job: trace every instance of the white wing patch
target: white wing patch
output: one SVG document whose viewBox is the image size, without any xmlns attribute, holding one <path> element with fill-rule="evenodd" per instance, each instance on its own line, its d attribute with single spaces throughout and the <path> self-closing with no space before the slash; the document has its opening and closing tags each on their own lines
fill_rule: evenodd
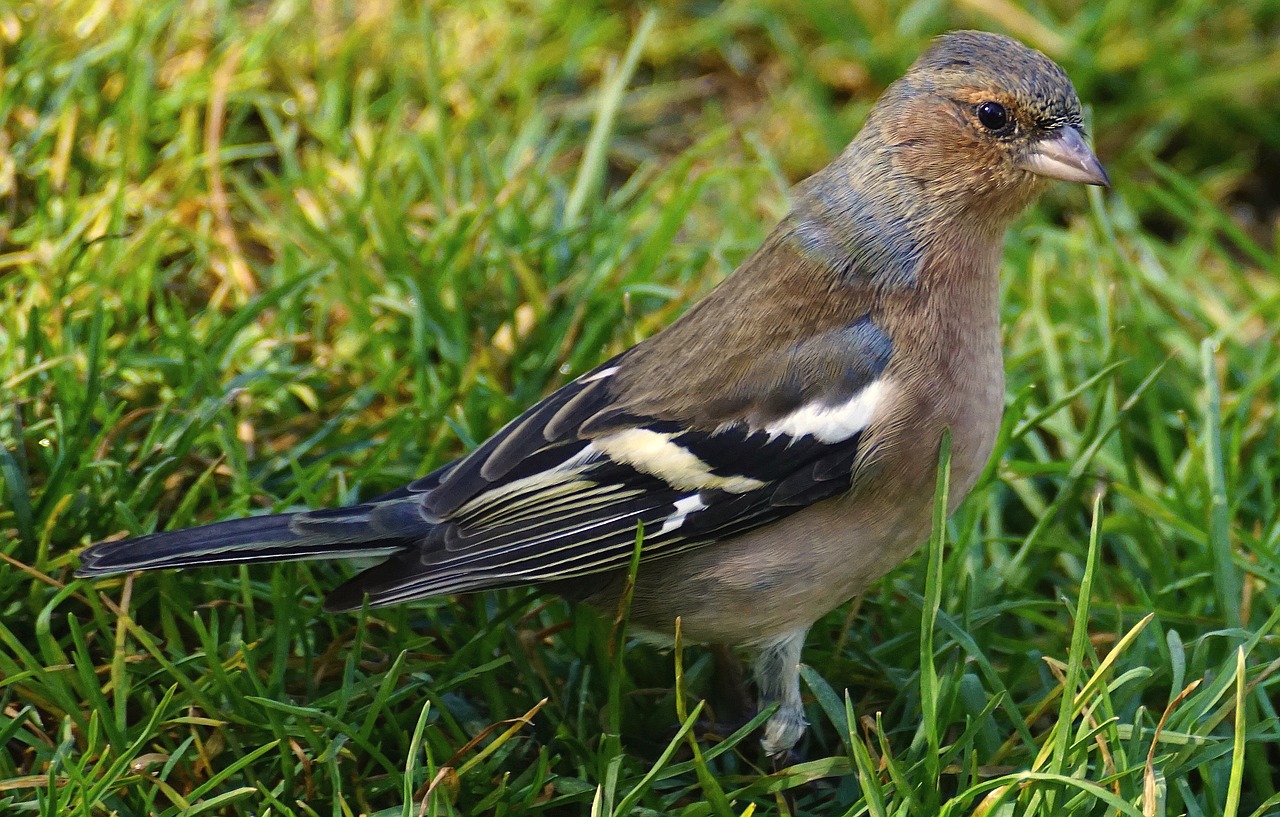
<svg viewBox="0 0 1280 817">
<path fill-rule="evenodd" d="M 674 502 L 674 512 L 664 520 L 663 524 L 658 533 L 664 534 L 677 529 L 682 526 L 688 515 L 710 507 L 700 499 L 700 494 L 694 494 Z"/>
<path fill-rule="evenodd" d="M 581 378 L 581 383 L 589 383 L 601 380 L 611 376 L 617 372 L 619 368 L 618 366 L 612 366 L 604 369 L 598 372 Z"/>
<path fill-rule="evenodd" d="M 602 436 L 594 440 L 588 449 L 595 449 L 616 462 L 632 466 L 638 470 L 657 477 L 674 487 L 683 490 L 723 490 L 730 493 L 743 493 L 762 487 L 765 482 L 744 476 L 721 476 L 713 473 L 711 466 L 689 450 L 673 440 L 674 435 L 640 428 L 631 428 Z"/>
<path fill-rule="evenodd" d="M 510 502 L 523 496 L 538 496 L 541 502 L 561 496 L 571 495 L 586 488 L 592 487 L 594 483 L 581 479 L 581 475 L 600 454 L 589 445 L 554 468 L 484 490 L 462 505 L 454 515 L 463 516 L 475 513 L 498 502 Z"/>
<path fill-rule="evenodd" d="M 765 431 L 771 435 L 785 435 L 796 438 L 808 435 L 825 444 L 833 444 L 847 440 L 865 429 L 869 424 L 886 391 L 885 381 L 881 379 L 870 383 L 846 402 L 832 406 L 809 404 L 800 408 L 765 427 Z"/>
</svg>

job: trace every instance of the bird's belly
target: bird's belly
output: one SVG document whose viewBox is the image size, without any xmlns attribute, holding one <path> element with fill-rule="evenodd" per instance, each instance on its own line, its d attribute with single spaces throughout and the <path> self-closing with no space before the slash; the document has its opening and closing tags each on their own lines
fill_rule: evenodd
<svg viewBox="0 0 1280 817">
<path fill-rule="evenodd" d="M 684 637 L 697 641 L 751 644 L 804 627 L 858 593 L 909 555 L 927 534 L 928 514 L 904 506 L 882 519 L 870 520 L 849 511 L 850 498 L 842 497 L 821 502 L 762 529 L 690 553 L 645 564 L 639 573 L 633 599 L 632 621 L 656 632 L 671 632 L 678 616 Z"/>
</svg>

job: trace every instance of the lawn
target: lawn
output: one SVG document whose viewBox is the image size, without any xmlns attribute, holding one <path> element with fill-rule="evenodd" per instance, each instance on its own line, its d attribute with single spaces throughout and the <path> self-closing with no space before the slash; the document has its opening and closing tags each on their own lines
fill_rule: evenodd
<svg viewBox="0 0 1280 817">
<path fill-rule="evenodd" d="M 777 815 L 1249 817 L 1280 813 L 1280 424 L 1280 4 L 1045 0 L 1025 9 L 1008 0 L 603 4 L 557 0 L 450 3 L 22 0 L 0 8 L 0 814 L 25 815 Z M 326 615 L 319 603 L 352 569 L 327 562 L 150 574 L 92 583 L 71 578 L 79 550 L 90 542 L 269 510 L 353 502 L 393 488 L 466 451 L 548 391 L 665 325 L 742 261 L 786 210 L 789 187 L 830 160 L 857 130 L 875 98 L 939 32 L 960 26 L 1011 33 L 1059 60 L 1077 84 L 1112 190 L 1058 186 L 1009 233 L 1003 268 L 1008 407 L 995 459 L 967 502 L 921 553 L 813 628 L 803 658 L 809 721 L 803 761 L 772 774 L 749 730 L 710 736 L 694 725 L 720 708 L 707 648 L 660 649 L 624 636 L 612 620 L 530 591 L 492 592 L 352 615 Z"/>
</svg>

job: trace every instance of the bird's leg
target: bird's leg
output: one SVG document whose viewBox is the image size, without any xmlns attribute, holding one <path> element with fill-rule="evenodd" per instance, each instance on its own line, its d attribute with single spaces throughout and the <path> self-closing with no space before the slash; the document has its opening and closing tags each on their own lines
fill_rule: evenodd
<svg viewBox="0 0 1280 817">
<path fill-rule="evenodd" d="M 710 647 L 715 667 L 715 685 L 719 702 L 724 710 L 718 713 L 720 723 L 743 725 L 755 714 L 754 703 L 745 679 L 745 668 L 732 647 L 725 644 L 712 644 Z"/>
<path fill-rule="evenodd" d="M 808 627 L 780 635 L 762 644 L 754 665 L 754 674 L 757 684 L 761 709 L 775 702 L 780 706 L 765 725 L 765 732 L 761 742 L 765 753 L 776 763 L 783 760 L 800 739 L 808 725 L 804 715 L 800 689 L 799 662 Z"/>
<path fill-rule="evenodd" d="M 699 734 L 706 737 L 724 738 L 739 730 L 756 714 L 755 703 L 747 687 L 743 664 L 729 644 L 713 643 L 709 645 L 714 664 L 713 696 L 707 703 L 706 715 L 697 722 L 696 727 Z"/>
</svg>

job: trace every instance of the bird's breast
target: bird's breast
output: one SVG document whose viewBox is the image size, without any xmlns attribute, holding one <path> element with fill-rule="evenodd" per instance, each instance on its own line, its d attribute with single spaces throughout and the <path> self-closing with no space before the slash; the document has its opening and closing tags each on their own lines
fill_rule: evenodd
<svg viewBox="0 0 1280 817">
<path fill-rule="evenodd" d="M 864 454 L 855 482 L 854 500 L 864 491 L 871 498 L 885 492 L 932 501 L 942 438 L 948 431 L 951 437 L 951 493 L 948 511 L 953 510 L 973 486 L 988 461 L 998 435 L 1004 404 L 1004 377 L 995 292 L 984 298 L 974 297 L 969 309 L 957 309 L 953 298 L 945 304 L 928 304 L 917 311 L 885 319 L 894 342 L 895 355 L 884 375 L 886 396 L 865 437 Z"/>
</svg>

